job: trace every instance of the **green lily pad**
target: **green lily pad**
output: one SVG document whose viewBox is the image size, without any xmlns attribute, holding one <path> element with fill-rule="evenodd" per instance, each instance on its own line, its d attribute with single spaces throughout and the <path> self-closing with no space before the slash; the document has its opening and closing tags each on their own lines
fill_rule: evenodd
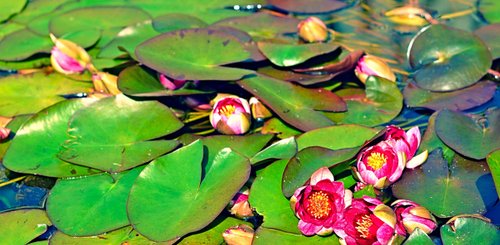
<svg viewBox="0 0 500 245">
<path fill-rule="evenodd" d="M 359 151 L 360 148 L 351 148 L 336 150 L 332 150 L 320 147 L 309 147 L 300 151 L 289 161 L 283 174 L 282 183 L 282 191 L 285 196 L 290 197 L 294 194 L 295 190 L 304 185 L 315 171 L 322 167 L 333 167 L 346 162 L 354 158 Z"/>
<path fill-rule="evenodd" d="M 290 201 L 282 194 L 281 187 L 281 177 L 287 164 L 288 160 L 278 160 L 257 173 L 257 175 L 250 189 L 249 202 L 252 207 L 261 215 L 263 216 L 263 222 L 262 227 L 281 230 L 283 231 L 300 234 L 298 227 L 298 219 L 293 212 L 290 205 Z"/>
<path fill-rule="evenodd" d="M 166 33 L 149 40 L 136 47 L 136 56 L 140 62 L 149 67 L 174 79 L 181 80 L 236 80 L 246 75 L 254 73 L 253 71 L 242 69 L 222 66 L 228 64 L 243 61 L 249 58 L 250 54 L 239 40 L 233 36 L 218 30 L 204 29 L 187 29 Z"/>
<path fill-rule="evenodd" d="M 92 87 L 92 83 L 80 82 L 76 81 L 59 74 L 55 73 L 48 75 L 42 72 L 38 72 L 30 75 L 13 75 L 0 79 L 0 115 L 9 117 L 21 114 L 26 114 L 35 113 L 42 109 L 54 104 L 65 99 L 61 95 L 85 92 L 89 92 Z"/>
<path fill-rule="evenodd" d="M 113 175 L 106 173 L 73 179 L 60 179 L 51 190 L 46 203 L 47 214 L 57 229 L 71 236 L 87 236 L 96 235 L 123 227 L 129 224 L 126 209 L 126 204 L 129 192 L 136 178 L 142 170 L 142 168 L 136 168 L 129 171 Z"/>
<path fill-rule="evenodd" d="M 6 126 L 6 128 L 10 129 L 11 131 L 9 138 L 1 140 L 0 141 L 0 161 L 2 160 L 14 137 L 21 126 L 23 124 L 33 115 L 20 115 L 22 116 L 17 116 L 12 119 Z"/>
<path fill-rule="evenodd" d="M 158 32 L 163 33 L 174 31 L 182 29 L 199 28 L 203 28 L 209 25 L 203 21 L 195 16 L 179 13 L 172 13 L 170 14 L 163 15 L 154 18 L 152 24 L 153 28 Z"/>
<path fill-rule="evenodd" d="M 275 7 L 289 12 L 300 13 L 314 14 L 315 13 L 323 13 L 335 11 L 343 8 L 348 5 L 343 1 L 335 0 L 310 0 L 306 1 L 296 0 L 267 0 L 269 4 L 273 5 Z"/>
<path fill-rule="evenodd" d="M 478 36 L 488 47 L 493 57 L 493 59 L 497 59 L 500 58 L 500 39 L 499 35 L 494 34 L 500 32 L 500 23 L 494 23 L 480 28 L 475 31 L 474 30 L 474 34 Z"/>
<path fill-rule="evenodd" d="M 309 89 L 287 82 L 260 75 L 239 81 L 238 84 L 247 91 L 251 93 L 271 109 L 286 122 L 296 127 L 301 130 L 306 131 L 322 127 L 334 125 L 335 124 L 319 111 L 345 111 L 345 103 L 336 95 L 325 89 Z"/>
<path fill-rule="evenodd" d="M 60 36 L 67 33 L 85 30 L 90 30 L 94 29 L 101 30 L 119 27 L 124 27 L 145 21 L 150 20 L 150 16 L 142 10 L 134 7 L 124 7 L 103 6 L 99 7 L 78 8 L 64 13 L 50 19 L 50 32 L 57 36 Z"/>
<path fill-rule="evenodd" d="M 266 160 L 273 159 L 289 159 L 295 155 L 297 151 L 297 143 L 294 137 L 291 137 L 275 142 L 274 143 L 256 154 L 250 159 L 251 163 L 255 165 Z"/>
<path fill-rule="evenodd" d="M 18 23 L 26 24 L 34 18 L 49 13 L 53 12 L 54 10 L 58 8 L 62 5 L 68 2 L 68 0 L 38 0 L 36 1 L 30 1 L 28 5 L 26 5 L 22 12 L 13 17 L 12 20 Z"/>
<path fill-rule="evenodd" d="M 206 170 L 202 179 L 203 146 L 200 140 L 157 159 L 148 165 L 139 176 L 131 190 L 128 202 L 128 215 L 132 224 L 137 231 L 148 238 L 157 241 L 174 241 L 189 233 L 197 231 L 205 227 L 216 218 L 247 180 L 250 173 L 250 164 L 246 158 L 227 148 L 223 149 L 214 159 L 210 169 Z"/>
<path fill-rule="evenodd" d="M 25 6 L 28 1 L 26 0 L 20 0 L 18 1 L 2 1 L 0 4 L 0 22 L 3 22 L 8 19 L 13 15 L 19 13 Z"/>
<path fill-rule="evenodd" d="M 60 231 L 56 231 L 50 238 L 50 244 L 62 244 L 85 245 L 109 245 L 122 244 L 145 245 L 149 245 L 158 244 L 157 242 L 151 241 L 138 233 L 130 226 L 129 226 L 101 234 L 97 236 L 77 237 L 73 237 L 66 234 Z"/>
<path fill-rule="evenodd" d="M 403 105 L 403 96 L 395 83 L 380 77 L 370 76 L 366 81 L 366 86 L 365 91 L 357 89 L 345 89 L 337 92 L 347 104 L 347 112 L 337 113 L 328 113 L 328 117 L 337 123 L 352 124 L 357 124 L 371 127 L 388 122 L 396 117 L 402 109 Z"/>
<path fill-rule="evenodd" d="M 176 244 L 183 245 L 203 245 L 220 244 L 224 244 L 224 240 L 222 234 L 228 229 L 242 224 L 252 227 L 251 223 L 246 222 L 232 217 L 228 217 L 221 221 L 217 219 L 208 226 L 199 232 L 193 233 L 183 238 Z"/>
<path fill-rule="evenodd" d="M 481 13 L 486 19 L 490 23 L 495 23 L 500 22 L 500 15 L 499 17 L 498 13 L 500 10 L 500 2 L 499 2 L 495 0 L 485 0 L 480 2 L 479 7 Z"/>
<path fill-rule="evenodd" d="M 442 149 L 444 158 L 449 162 L 451 162 L 453 158 L 456 153 L 450 148 L 440 139 L 436 133 L 435 128 L 435 119 L 439 112 L 434 112 L 429 118 L 427 127 L 423 136 L 422 135 L 421 143 L 419 147 L 418 154 L 426 150 L 429 152 L 431 152 L 436 149 L 440 148 Z"/>
<path fill-rule="evenodd" d="M 126 53 L 135 58 L 135 48 L 138 44 L 160 34 L 155 30 L 150 22 L 144 22 L 129 26 L 120 31 L 115 38 L 104 46 L 100 50 L 97 57 L 104 58 L 117 58 Z"/>
<path fill-rule="evenodd" d="M 126 68 L 119 74 L 118 81 L 118 87 L 124 94 L 132 96 L 145 97 L 172 96 L 202 94 L 210 93 L 210 91 L 205 91 L 194 89 L 188 88 L 186 85 L 176 90 L 168 90 L 160 83 L 157 72 L 148 69 L 140 66 L 131 66 Z"/>
<path fill-rule="evenodd" d="M 0 59 L 0 69 L 5 70 L 20 70 L 27 69 L 38 68 L 50 65 L 50 58 L 48 57 L 42 56 L 44 57 L 32 57 L 28 59 L 21 61 L 1 61 Z"/>
<path fill-rule="evenodd" d="M 27 29 L 22 29 L 6 36 L 1 40 L 0 45 L 0 60 L 7 61 L 19 61 L 28 58 L 37 53 L 49 53 L 53 45 L 53 44 L 50 38 L 39 35 Z"/>
<path fill-rule="evenodd" d="M 316 236 L 308 237 L 301 234 L 293 233 L 286 232 L 275 229 L 271 229 L 264 227 L 260 227 L 256 232 L 252 245 L 260 245 L 275 244 L 278 240 L 280 244 L 295 244 L 314 245 L 319 244 L 340 245 L 338 237 L 334 236 L 330 236 L 326 237 Z"/>
<path fill-rule="evenodd" d="M 261 132 L 265 134 L 275 134 L 278 138 L 282 139 L 290 137 L 301 134 L 302 132 L 280 120 L 279 118 L 273 117 L 265 122 L 262 128 Z"/>
<path fill-rule="evenodd" d="M 436 132 L 440 139 L 448 146 L 463 155 L 476 159 L 483 159 L 491 152 L 500 148 L 500 142 L 498 139 L 498 135 L 500 135 L 500 109 L 487 111 L 484 117 L 476 117 L 472 118 L 460 113 L 447 110 L 441 111 L 436 118 Z"/>
<path fill-rule="evenodd" d="M 498 200 L 497 194 L 494 188 L 494 184 L 486 163 L 468 160 L 456 155 L 450 165 L 443 158 L 442 150 L 438 149 L 431 152 L 426 162 L 421 166 L 412 170 L 406 170 L 402 177 L 399 181 L 392 185 L 392 189 L 394 196 L 398 198 L 411 200 L 425 207 L 435 215 L 442 218 L 449 217 L 461 214 L 484 213 Z"/>
<path fill-rule="evenodd" d="M 257 70 L 258 73 L 281 80 L 287 81 L 296 82 L 304 86 L 312 85 L 330 80 L 334 76 L 331 74 L 315 74 L 297 73 L 292 71 L 286 70 L 281 70 L 276 68 L 272 66 L 267 66 Z"/>
<path fill-rule="evenodd" d="M 487 160 L 488 165 L 491 172 L 494 181 L 498 196 L 500 197 L 500 150 L 497 150 L 488 155 Z"/>
<path fill-rule="evenodd" d="M 492 58 L 488 49 L 480 39 L 471 33 L 439 24 L 437 25 L 431 25 L 422 29 L 414 38 L 410 44 L 408 54 L 408 58 L 410 65 L 415 71 L 413 77 L 417 85 L 422 88 L 434 91 L 450 91 L 466 87 L 475 83 L 484 75 L 490 67 Z"/>
<path fill-rule="evenodd" d="M 352 124 L 354 125 L 338 125 L 312 130 L 307 132 L 297 137 L 298 151 L 312 146 L 318 146 L 334 150 L 345 148 L 351 148 L 363 145 L 367 141 L 375 136 L 380 131 L 375 129 L 359 125 Z"/>
<path fill-rule="evenodd" d="M 76 99 L 63 101 L 43 110 L 27 120 L 17 132 L 4 158 L 3 162 L 4 166 L 16 172 L 40 175 L 52 177 L 65 177 L 86 175 L 101 172 L 97 170 L 69 163 L 58 158 L 57 156 L 62 144 L 66 141 L 67 135 L 68 122 L 73 114 L 78 110 L 88 106 L 97 100 L 94 99 Z"/>
<path fill-rule="evenodd" d="M 259 42 L 258 46 L 261 52 L 274 64 L 278 66 L 287 67 L 296 65 L 304 62 L 314 57 L 332 52 L 340 47 L 333 43 L 322 43 L 302 44 L 298 45 L 296 44 L 276 43 L 268 42 Z"/>
<path fill-rule="evenodd" d="M 449 92 L 433 92 L 428 90 L 422 89 L 411 83 L 408 84 L 403 91 L 405 102 L 409 107 L 421 107 L 433 110 L 449 109 L 450 110 L 465 110 L 484 104 L 493 98 L 496 88 L 496 83 L 489 81 L 482 81 L 469 87 Z"/>
<path fill-rule="evenodd" d="M 410 235 L 407 240 L 402 244 L 404 245 L 433 245 L 435 244 L 432 240 L 427 234 L 417 227 Z"/>
<path fill-rule="evenodd" d="M 500 232 L 496 226 L 483 220 L 475 218 L 469 217 L 459 217 L 450 224 L 443 225 L 440 230 L 441 238 L 444 245 L 451 244 L 488 244 L 492 245 L 500 243 Z"/>
<path fill-rule="evenodd" d="M 0 213 L 0 224 L 2 228 L 0 231 L 0 241 L 5 244 L 26 244 L 46 232 L 51 223 L 44 210 L 36 209 L 21 209 L 19 210 L 14 210 Z"/>
<path fill-rule="evenodd" d="M 221 26 L 227 26 L 239 29 L 246 32 L 251 36 L 256 39 L 266 39 L 273 38 L 285 33 L 293 33 L 297 31 L 297 27 L 299 20 L 295 18 L 287 17 L 282 17 L 267 13 L 263 12 L 259 12 L 250 16 L 227 18 L 215 23 L 214 25 Z"/>
<path fill-rule="evenodd" d="M 68 136 L 67 140 L 63 145 L 58 156 L 63 160 L 77 164 L 111 172 L 118 172 L 126 170 L 149 161 L 175 148 L 179 142 L 172 140 L 151 140 L 174 132 L 184 126 L 175 116 L 169 108 L 156 101 L 135 101 L 122 95 L 103 99 L 77 112 L 69 123 Z"/>
</svg>

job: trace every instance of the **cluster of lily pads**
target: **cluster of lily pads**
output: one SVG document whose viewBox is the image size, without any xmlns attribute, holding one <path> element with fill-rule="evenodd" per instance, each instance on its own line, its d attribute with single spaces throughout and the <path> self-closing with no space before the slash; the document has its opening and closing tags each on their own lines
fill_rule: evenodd
<svg viewBox="0 0 500 245">
<path fill-rule="evenodd" d="M 5 71 L 0 83 L 0 188 L 43 182 L 48 193 L 38 207 L 0 205 L 0 242 L 7 244 L 264 244 L 489 244 L 499 244 L 500 147 L 499 36 L 498 2 L 481 0 L 477 5 L 451 1 L 412 1 L 397 4 L 392 1 L 278 0 L 155 1 L 151 0 L 34 0 L 0 2 L 0 69 Z"/>
</svg>

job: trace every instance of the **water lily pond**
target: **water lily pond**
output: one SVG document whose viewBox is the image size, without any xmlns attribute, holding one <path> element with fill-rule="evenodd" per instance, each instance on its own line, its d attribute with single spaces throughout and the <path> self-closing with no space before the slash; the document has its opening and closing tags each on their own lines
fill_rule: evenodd
<svg viewBox="0 0 500 245">
<path fill-rule="evenodd" d="M 258 244 L 500 244 L 500 34 L 500 1 L 490 0 L 420 0 L 219 0 L 207 1 L 185 0 L 20 0 L 0 2 L 0 244 L 217 244 L 241 245 Z"/>
</svg>

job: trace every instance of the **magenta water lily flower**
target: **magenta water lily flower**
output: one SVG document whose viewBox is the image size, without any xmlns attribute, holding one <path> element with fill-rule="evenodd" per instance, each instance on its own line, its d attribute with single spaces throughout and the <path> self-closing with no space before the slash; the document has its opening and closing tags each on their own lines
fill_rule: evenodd
<svg viewBox="0 0 500 245">
<path fill-rule="evenodd" d="M 251 113 L 250 107 L 248 101 L 242 98 L 235 96 L 228 96 L 220 99 L 215 102 L 213 109 L 210 115 L 210 121 L 212 126 L 220 132 L 224 134 L 244 134 L 249 130 L 251 121 L 250 115 Z"/>
<path fill-rule="evenodd" d="M 72 42 L 67 40 L 62 39 L 58 39 L 51 34 L 51 38 L 54 43 L 54 46 L 51 51 L 51 64 L 54 69 L 58 72 L 65 74 L 72 74 L 81 73 L 87 69 L 90 64 L 91 58 L 83 48 Z"/>
<path fill-rule="evenodd" d="M 344 228 L 335 232 L 340 238 L 341 244 L 354 245 L 384 245 L 390 243 L 390 241 L 396 237 L 395 232 L 396 218 L 392 209 L 381 202 L 377 199 L 364 196 L 363 198 L 357 199 L 353 199 L 351 205 L 347 207 L 344 213 L 345 223 Z"/>
<path fill-rule="evenodd" d="M 162 86 L 169 90 L 176 90 L 182 87 L 188 81 L 184 80 L 179 80 L 171 79 L 167 78 L 164 74 L 159 74 L 159 79 Z"/>
<path fill-rule="evenodd" d="M 400 199 L 393 202 L 391 206 L 392 206 L 395 212 L 397 220 L 396 230 L 399 235 L 406 236 L 406 234 L 410 234 L 417 228 L 428 234 L 435 230 L 437 226 L 436 220 L 432 215 L 425 207 L 421 206 L 414 202 L 409 200 Z"/>
<path fill-rule="evenodd" d="M 333 175 L 328 168 L 324 167 L 313 173 L 308 184 L 297 189 L 291 199 L 291 206 L 299 220 L 298 227 L 301 232 L 306 236 L 319 235 L 326 235 L 330 234 L 335 230 L 342 229 L 344 225 L 344 220 L 343 213 L 345 208 L 350 205 L 352 197 L 352 191 L 344 189 L 344 183 L 335 181 Z"/>
</svg>

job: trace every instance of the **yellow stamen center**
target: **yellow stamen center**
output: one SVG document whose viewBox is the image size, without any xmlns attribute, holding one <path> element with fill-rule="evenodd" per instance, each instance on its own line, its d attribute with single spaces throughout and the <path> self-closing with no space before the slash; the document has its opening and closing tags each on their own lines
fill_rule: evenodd
<svg viewBox="0 0 500 245">
<path fill-rule="evenodd" d="M 361 216 L 361 219 L 359 219 L 356 221 L 356 225 L 355 229 L 359 232 L 361 238 L 368 238 L 370 234 L 369 228 L 373 225 L 373 223 L 369 215 L 368 214 Z"/>
<path fill-rule="evenodd" d="M 220 114 L 221 114 L 227 117 L 231 116 L 236 111 L 236 107 L 233 105 L 226 105 L 224 106 L 219 110 Z"/>
<path fill-rule="evenodd" d="M 384 164 L 385 164 L 387 160 L 386 156 L 378 152 L 373 152 L 369 155 L 371 156 L 368 156 L 367 161 L 368 166 L 372 167 L 375 170 L 381 169 Z"/>
<path fill-rule="evenodd" d="M 331 208 L 328 194 L 322 191 L 315 191 L 308 197 L 309 205 L 306 207 L 306 211 L 312 216 L 317 219 L 321 219 L 326 218 L 330 214 Z"/>
</svg>

